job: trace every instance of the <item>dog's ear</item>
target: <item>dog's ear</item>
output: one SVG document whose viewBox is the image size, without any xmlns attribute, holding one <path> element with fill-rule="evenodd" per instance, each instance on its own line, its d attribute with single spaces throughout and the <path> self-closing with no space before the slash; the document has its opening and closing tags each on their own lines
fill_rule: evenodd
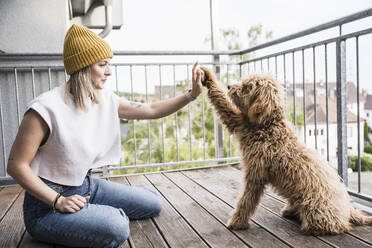
<svg viewBox="0 0 372 248">
<path fill-rule="evenodd" d="M 278 102 L 277 98 L 277 94 L 275 93 L 275 89 L 269 84 L 265 84 L 264 86 L 257 88 L 253 96 L 252 102 L 249 104 L 248 115 L 249 121 L 259 125 L 263 125 L 269 121 L 273 119 L 274 110 L 277 109 Z"/>
</svg>

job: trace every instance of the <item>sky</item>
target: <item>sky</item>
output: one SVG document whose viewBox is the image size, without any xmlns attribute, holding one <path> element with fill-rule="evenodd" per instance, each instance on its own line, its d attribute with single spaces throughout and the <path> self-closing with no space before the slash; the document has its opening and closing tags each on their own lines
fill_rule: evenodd
<svg viewBox="0 0 372 248">
<path fill-rule="evenodd" d="M 123 5 L 123 27 L 119 30 L 113 30 L 106 39 L 111 45 L 114 51 L 125 50 L 149 51 L 178 50 L 184 50 L 197 51 L 210 49 L 210 43 L 206 42 L 206 38 L 210 37 L 209 0 L 159 0 L 155 1 L 143 0 L 124 0 Z M 229 0 L 213 0 L 214 5 L 214 22 L 215 30 L 231 28 L 239 30 L 242 36 L 253 25 L 261 24 L 264 31 L 273 31 L 273 39 L 275 39 L 358 12 L 372 7 L 372 2 L 367 0 L 310 0 Z M 362 56 L 361 71 L 361 86 L 372 94 L 372 81 L 368 80 L 372 77 L 368 72 L 369 63 L 367 61 L 370 56 Z M 372 27 L 372 17 L 357 23 L 344 26 L 345 32 L 352 31 L 355 26 Z M 355 80 L 355 72 L 354 60 L 348 61 L 348 80 Z M 324 40 L 328 35 L 336 33 L 337 29 L 321 33 L 312 37 Z M 363 55 L 371 53 L 372 49 L 366 49 Z M 243 45 L 247 42 L 242 38 L 243 48 L 249 48 Z M 311 82 L 311 77 L 306 79 Z"/>
</svg>

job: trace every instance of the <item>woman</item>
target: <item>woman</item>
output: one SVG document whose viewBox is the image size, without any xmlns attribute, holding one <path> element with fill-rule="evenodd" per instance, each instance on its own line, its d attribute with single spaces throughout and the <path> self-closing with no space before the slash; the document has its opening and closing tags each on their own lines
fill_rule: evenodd
<svg viewBox="0 0 372 248">
<path fill-rule="evenodd" d="M 7 171 L 26 191 L 24 203 L 24 219 L 26 228 L 30 235 L 41 241 L 75 247 L 117 247 L 129 237 L 129 220 L 147 218 L 158 215 L 161 210 L 161 199 L 154 191 L 111 182 L 91 177 L 90 172 L 93 168 L 119 162 L 121 146 L 119 128 L 119 118 L 130 119 L 150 119 L 163 117 L 175 112 L 193 100 L 200 94 L 202 73 L 195 62 L 192 72 L 192 89 L 182 95 L 166 100 L 149 104 L 129 102 L 104 89 L 104 85 L 111 74 L 109 63 L 113 55 L 109 45 L 87 28 L 73 24 L 65 36 L 63 56 L 65 68 L 70 77 L 67 83 L 41 95 L 29 103 L 9 156 Z"/>
</svg>

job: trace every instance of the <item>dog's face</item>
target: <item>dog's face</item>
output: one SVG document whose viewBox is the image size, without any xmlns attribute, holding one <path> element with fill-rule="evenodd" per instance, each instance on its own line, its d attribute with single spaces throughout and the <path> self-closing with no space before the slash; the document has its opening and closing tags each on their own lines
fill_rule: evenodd
<svg viewBox="0 0 372 248">
<path fill-rule="evenodd" d="M 228 94 L 232 101 L 239 109 L 243 114 L 247 116 L 250 122 L 255 124 L 264 125 L 270 122 L 283 120 L 284 116 L 284 113 L 281 101 L 279 86 L 275 80 L 266 76 L 254 75 L 244 80 L 239 84 L 229 86 Z"/>
</svg>

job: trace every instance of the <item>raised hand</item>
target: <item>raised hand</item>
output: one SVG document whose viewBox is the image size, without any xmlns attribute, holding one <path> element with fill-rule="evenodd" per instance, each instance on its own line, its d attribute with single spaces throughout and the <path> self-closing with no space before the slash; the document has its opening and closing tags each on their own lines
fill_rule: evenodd
<svg viewBox="0 0 372 248">
<path fill-rule="evenodd" d="M 193 67 L 192 70 L 192 87 L 191 92 L 190 92 L 193 98 L 195 98 L 200 95 L 200 94 L 202 90 L 202 83 L 201 83 L 204 79 L 204 72 L 201 70 L 200 70 L 198 62 L 196 62 Z"/>
</svg>

